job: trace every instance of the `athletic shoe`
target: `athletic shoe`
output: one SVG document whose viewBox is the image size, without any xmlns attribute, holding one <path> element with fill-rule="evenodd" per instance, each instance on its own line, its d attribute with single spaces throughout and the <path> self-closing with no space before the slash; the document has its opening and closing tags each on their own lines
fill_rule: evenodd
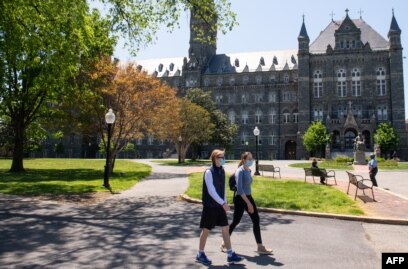
<svg viewBox="0 0 408 269">
<path fill-rule="evenodd" d="M 208 259 L 206 255 L 204 254 L 206 253 L 200 253 L 196 255 L 196 262 L 202 263 L 204 265 L 211 265 L 212 261 Z"/>
<path fill-rule="evenodd" d="M 227 257 L 228 264 L 229 263 L 233 263 L 241 261 L 243 258 L 235 253 L 236 252 L 232 252 L 232 255 Z"/>
<path fill-rule="evenodd" d="M 265 246 L 261 245 L 263 246 L 259 246 L 256 252 L 261 255 L 268 255 L 272 254 L 273 250 L 271 249 L 267 249 Z"/>
</svg>

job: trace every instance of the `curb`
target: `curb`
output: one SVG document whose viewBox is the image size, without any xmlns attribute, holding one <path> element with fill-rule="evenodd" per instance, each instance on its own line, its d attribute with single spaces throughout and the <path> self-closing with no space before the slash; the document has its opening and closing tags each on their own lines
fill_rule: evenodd
<svg viewBox="0 0 408 269">
<path fill-rule="evenodd" d="M 352 221 L 356 221 L 368 223 L 384 224 L 395 225 L 408 225 L 408 219 L 388 218 L 379 218 L 356 216 L 337 214 L 321 213 L 306 211 L 300 211 L 280 209 L 257 207 L 258 211 L 261 212 L 274 213 L 291 215 L 295 215 L 313 217 L 326 218 L 343 220 Z M 184 201 L 191 203 L 201 204 L 203 202 L 198 199 L 192 198 L 185 194 L 180 194 L 179 197 Z M 233 208 L 233 206 L 230 207 Z"/>
</svg>

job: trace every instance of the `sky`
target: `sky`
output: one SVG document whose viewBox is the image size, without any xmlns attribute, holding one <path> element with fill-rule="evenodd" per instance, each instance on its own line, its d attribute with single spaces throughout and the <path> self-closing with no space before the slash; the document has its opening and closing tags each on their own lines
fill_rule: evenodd
<svg viewBox="0 0 408 269">
<path fill-rule="evenodd" d="M 264 51 L 284 49 L 297 49 L 297 37 L 300 31 L 303 14 L 305 18 L 305 25 L 312 44 L 320 32 L 325 29 L 332 19 L 337 20 L 343 20 L 346 14 L 345 10 L 349 8 L 349 18 L 356 19 L 361 18 L 388 41 L 387 34 L 390 26 L 393 8 L 399 26 L 402 31 L 401 38 L 404 56 L 408 56 L 408 16 L 406 15 L 408 4 L 408 0 L 343 0 L 339 1 L 317 0 L 231 0 L 232 9 L 237 15 L 239 25 L 225 35 L 218 33 L 217 53 L 230 53 Z M 122 61 L 162 58 L 179 57 L 187 56 L 189 43 L 189 14 L 185 13 L 180 19 L 180 28 L 170 33 L 163 27 L 157 35 L 155 43 L 141 49 L 136 57 L 131 57 L 127 49 L 123 47 L 123 42 L 119 42 L 114 55 Z M 408 57 L 404 61 L 405 109 L 405 115 L 408 119 Z"/>
</svg>

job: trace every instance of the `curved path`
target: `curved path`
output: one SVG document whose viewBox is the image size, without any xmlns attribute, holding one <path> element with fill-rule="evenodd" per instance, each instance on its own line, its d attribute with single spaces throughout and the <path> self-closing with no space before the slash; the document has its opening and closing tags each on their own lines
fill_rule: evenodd
<svg viewBox="0 0 408 269">
<path fill-rule="evenodd" d="M 194 262 L 194 257 L 197 250 L 199 231 L 198 226 L 202 206 L 178 201 L 176 197 L 187 188 L 187 173 L 192 168 L 161 166 L 147 161 L 143 161 L 153 166 L 153 173 L 148 179 L 136 185 L 131 189 L 113 197 L 100 204 L 89 205 L 60 204 L 0 194 L 0 268 L 203 268 Z M 232 268 L 370 268 L 381 268 L 381 252 L 408 252 L 408 226 L 369 224 L 329 219 L 261 213 L 262 236 L 265 244 L 274 248 L 274 256 L 259 256 L 254 253 L 255 244 L 251 229 L 250 220 L 246 215 L 232 236 L 233 248 L 246 258 L 241 264 L 232 266 Z M 228 268 L 225 255 L 219 251 L 220 232 L 217 228 L 208 240 L 206 252 L 213 261 L 211 268 Z"/>
</svg>

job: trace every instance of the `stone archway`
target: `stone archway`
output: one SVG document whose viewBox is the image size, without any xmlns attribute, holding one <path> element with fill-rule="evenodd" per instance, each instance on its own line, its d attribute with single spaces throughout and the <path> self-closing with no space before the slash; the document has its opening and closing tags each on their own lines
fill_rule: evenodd
<svg viewBox="0 0 408 269">
<path fill-rule="evenodd" d="M 354 141 L 357 135 L 357 131 L 355 129 L 349 128 L 351 129 L 346 129 L 344 134 L 345 150 L 349 150 L 354 148 Z"/>
<path fill-rule="evenodd" d="M 288 160 L 296 160 L 296 149 L 297 145 L 295 141 L 294 140 L 290 140 L 285 143 L 285 159 Z"/>
</svg>

